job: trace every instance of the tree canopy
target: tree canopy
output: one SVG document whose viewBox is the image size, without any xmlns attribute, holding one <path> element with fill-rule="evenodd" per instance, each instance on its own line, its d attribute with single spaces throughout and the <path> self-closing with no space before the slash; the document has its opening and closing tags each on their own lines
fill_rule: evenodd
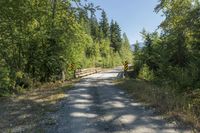
<svg viewBox="0 0 200 133">
<path fill-rule="evenodd" d="M 200 2 L 197 0 L 160 0 L 159 4 L 156 6 L 155 11 L 158 12 L 162 12 L 166 19 L 160 24 L 161 33 L 156 32 L 150 33 L 143 31 L 142 33 L 144 41 L 144 47 L 138 50 L 138 46 L 136 44 L 136 50 L 134 54 L 136 59 L 135 62 L 135 68 L 139 74 L 140 69 L 144 65 L 152 72 L 154 80 L 160 80 L 164 83 L 170 84 L 178 90 L 182 92 L 198 89 L 200 86 L 200 72 L 199 68 L 200 64 L 200 54 L 199 50 L 200 42 L 200 37 L 199 39 L 200 32 L 199 28 L 200 24 Z"/>
<path fill-rule="evenodd" d="M 74 69 L 80 68 L 97 67 L 112 67 L 116 65 L 121 65 L 121 62 L 124 58 L 122 51 L 127 50 L 130 51 L 127 39 L 124 42 L 123 50 L 121 48 L 123 44 L 119 25 L 115 22 L 110 28 L 106 12 L 90 2 L 83 6 L 80 1 L 70 0 L 72 1 L 55 0 L 44 0 L 40 1 L 36 0 L 17 0 L 19 1 L 11 0 L 1 0 L 0 3 L 1 6 L 0 11 L 0 76 L 0 94 L 15 92 L 20 88 L 29 88 L 38 82 L 46 82 L 60 80 L 64 75 L 64 80 L 72 77 L 73 75 Z M 99 21 L 95 15 L 97 11 L 102 11 L 102 16 Z M 75 68 L 71 68 L 71 64 L 75 64 Z M 126 58 L 131 58 L 131 53 L 130 55 Z"/>
</svg>

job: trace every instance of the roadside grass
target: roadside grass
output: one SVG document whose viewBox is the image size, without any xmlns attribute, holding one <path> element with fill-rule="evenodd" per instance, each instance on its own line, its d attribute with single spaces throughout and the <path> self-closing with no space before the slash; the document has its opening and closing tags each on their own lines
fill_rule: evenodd
<svg viewBox="0 0 200 133">
<path fill-rule="evenodd" d="M 167 121 L 175 123 L 179 126 L 184 127 L 187 125 L 190 128 L 194 128 L 199 131 L 200 127 L 200 116 L 195 112 L 200 111 L 200 110 L 193 110 L 196 109 L 192 107 L 192 104 L 191 99 L 188 98 L 188 94 L 179 94 L 174 91 L 175 90 L 168 87 L 160 87 L 150 82 L 142 80 L 136 79 L 121 79 L 116 81 L 116 83 L 120 88 L 124 89 L 136 99 L 147 104 L 153 108 L 156 108 L 157 111 L 162 114 Z"/>
<path fill-rule="evenodd" d="M 68 81 L 64 83 L 59 82 L 55 83 L 48 83 L 43 85 L 37 89 L 30 90 L 25 92 L 22 94 L 10 97 L 5 97 L 0 98 L 0 127 L 1 131 L 6 132 L 23 132 L 21 131 L 32 132 L 37 130 L 35 129 L 41 129 L 40 125 L 43 124 L 51 125 L 56 123 L 53 119 L 49 118 L 45 118 L 45 114 L 50 113 L 54 113 L 58 111 L 60 107 L 59 101 L 63 100 L 63 99 L 67 98 L 68 95 L 67 95 L 66 91 L 71 88 L 76 81 L 72 81 Z"/>
</svg>

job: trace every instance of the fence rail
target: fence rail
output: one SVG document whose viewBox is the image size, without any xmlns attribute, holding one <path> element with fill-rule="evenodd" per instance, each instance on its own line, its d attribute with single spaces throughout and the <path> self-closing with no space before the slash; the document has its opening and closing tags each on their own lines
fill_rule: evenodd
<svg viewBox="0 0 200 133">
<path fill-rule="evenodd" d="M 102 69 L 100 68 L 89 68 L 85 69 L 77 69 L 75 72 L 75 78 L 78 78 L 86 76 L 100 72 L 101 72 Z"/>
</svg>

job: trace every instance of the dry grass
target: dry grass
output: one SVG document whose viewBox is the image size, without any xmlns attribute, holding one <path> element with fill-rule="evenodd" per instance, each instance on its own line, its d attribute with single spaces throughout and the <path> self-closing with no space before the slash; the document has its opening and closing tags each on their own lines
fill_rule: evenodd
<svg viewBox="0 0 200 133">
<path fill-rule="evenodd" d="M 120 87 L 121 88 L 126 89 L 133 97 L 142 102 L 147 103 L 152 107 L 157 109 L 158 112 L 163 114 L 167 120 L 172 121 L 170 122 L 175 122 L 180 126 L 187 126 L 195 128 L 199 130 L 200 126 L 199 121 L 200 121 L 199 116 L 196 115 L 193 110 L 191 106 L 191 99 L 190 101 L 187 94 L 179 94 L 175 92 L 173 91 L 175 90 L 168 88 L 170 87 L 159 87 L 155 85 L 152 84 L 152 83 L 141 80 L 130 79 L 126 79 L 124 80 L 118 80 L 117 83 Z"/>
<path fill-rule="evenodd" d="M 21 131 L 32 132 L 40 128 L 41 123 L 45 121 L 45 114 L 50 113 L 54 113 L 59 110 L 59 105 L 60 107 L 59 101 L 64 99 L 68 97 L 67 96 L 66 91 L 70 88 L 71 88 L 74 81 L 70 81 L 70 82 L 63 83 L 57 82 L 59 83 L 49 83 L 41 86 L 40 88 L 25 92 L 26 93 L 16 96 L 15 96 L 8 98 L 1 98 L 0 101 L 0 128 L 2 132 L 8 132 Z M 48 119 L 46 123 L 53 124 L 54 124 L 53 120 Z"/>
</svg>

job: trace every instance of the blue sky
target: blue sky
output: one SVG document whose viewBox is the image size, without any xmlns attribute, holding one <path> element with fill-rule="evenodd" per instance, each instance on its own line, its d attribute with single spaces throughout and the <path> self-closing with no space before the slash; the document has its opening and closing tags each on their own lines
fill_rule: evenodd
<svg viewBox="0 0 200 133">
<path fill-rule="evenodd" d="M 137 39 L 140 43 L 142 40 L 140 33 L 144 27 L 148 32 L 150 32 L 154 31 L 162 21 L 164 17 L 161 17 L 161 14 L 157 14 L 154 12 L 154 8 L 157 4 L 159 0 L 87 0 L 97 5 L 98 5 L 105 10 L 108 16 L 109 20 L 113 19 L 117 21 L 121 27 L 122 31 L 126 33 L 131 43 L 132 44 L 136 42 Z M 101 15 L 98 13 L 97 18 Z"/>
</svg>

